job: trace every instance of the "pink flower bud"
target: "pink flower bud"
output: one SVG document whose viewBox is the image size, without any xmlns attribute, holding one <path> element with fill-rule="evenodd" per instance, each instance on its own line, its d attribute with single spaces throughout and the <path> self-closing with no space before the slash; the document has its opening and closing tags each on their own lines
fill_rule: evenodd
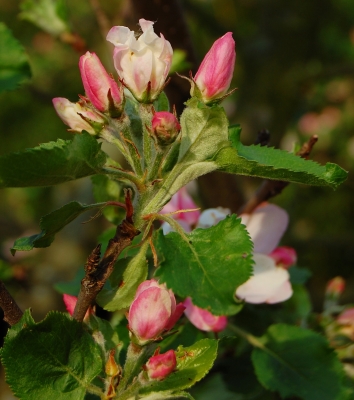
<svg viewBox="0 0 354 400">
<path fill-rule="evenodd" d="M 232 33 L 228 32 L 222 37 L 215 41 L 211 48 L 204 58 L 194 78 L 194 80 L 201 94 L 203 101 L 209 102 L 222 97 L 228 90 L 232 79 L 236 56 L 235 47 L 235 43 L 232 37 Z"/>
<path fill-rule="evenodd" d="M 268 256 L 261 254 L 254 254 L 254 258 L 255 264 L 253 268 L 253 276 L 243 284 L 237 288 L 236 293 L 237 297 L 249 303 L 257 304 L 262 303 L 266 303 L 271 304 L 285 301 L 291 297 L 293 292 L 289 279 L 290 279 L 288 271 L 280 267 L 276 267 L 274 260 Z"/>
<path fill-rule="evenodd" d="M 186 308 L 184 312 L 187 317 L 194 326 L 201 330 L 206 331 L 219 332 L 226 328 L 227 322 L 227 316 L 215 316 L 208 311 L 204 309 L 198 307 L 193 304 L 190 298 L 188 298 L 182 303 Z"/>
<path fill-rule="evenodd" d="M 345 281 L 342 277 L 338 276 L 329 281 L 326 288 L 326 296 L 329 297 L 333 297 L 338 298 L 343 292 L 345 288 Z"/>
<path fill-rule="evenodd" d="M 87 96 L 96 109 L 102 112 L 106 112 L 110 110 L 120 110 L 122 106 L 123 92 L 118 86 L 114 79 L 107 73 L 101 62 L 95 53 L 86 52 L 86 54 L 80 57 L 79 66 L 82 80 L 85 90 Z"/>
<path fill-rule="evenodd" d="M 149 379 L 154 380 L 161 380 L 168 376 L 175 370 L 177 362 L 176 357 L 174 350 L 170 350 L 163 354 L 157 354 L 151 357 L 148 361 L 146 365 L 146 369 Z"/>
<path fill-rule="evenodd" d="M 171 65 L 173 52 L 171 45 L 162 34 L 158 37 L 154 32 L 153 26 L 153 22 L 141 18 L 139 21 L 143 34 L 136 40 L 134 32 L 123 26 L 116 26 L 111 29 L 107 36 L 107 40 L 115 46 L 113 58 L 114 58 L 114 64 L 119 76 L 123 81 L 124 85 L 129 89 L 137 100 L 148 103 L 154 101 L 163 89 Z"/>
<path fill-rule="evenodd" d="M 102 117 L 97 114 L 92 110 L 79 103 L 72 103 L 65 98 L 55 98 L 52 100 L 55 109 L 58 115 L 66 125 L 68 125 L 73 131 L 80 132 L 84 130 L 91 134 L 94 134 L 102 128 L 104 121 Z"/>
<path fill-rule="evenodd" d="M 164 146 L 168 145 L 174 142 L 179 133 L 181 127 L 176 117 L 172 113 L 164 111 L 154 113 L 152 120 L 152 126 L 153 132 L 156 138 L 159 145 Z"/>
<path fill-rule="evenodd" d="M 184 311 L 184 307 L 182 303 L 177 304 L 173 292 L 167 289 L 165 284 L 159 284 L 156 280 L 152 279 L 144 282 L 139 285 L 134 299 L 130 307 L 128 316 L 129 328 L 141 346 L 150 341 L 158 340 L 164 332 L 173 328 L 173 327 Z"/>
<path fill-rule="evenodd" d="M 273 258 L 277 266 L 287 269 L 292 266 L 296 264 L 297 259 L 297 255 L 295 249 L 292 248 L 287 246 L 280 246 L 282 247 L 278 247 L 272 251 L 269 255 L 272 259 Z"/>
</svg>

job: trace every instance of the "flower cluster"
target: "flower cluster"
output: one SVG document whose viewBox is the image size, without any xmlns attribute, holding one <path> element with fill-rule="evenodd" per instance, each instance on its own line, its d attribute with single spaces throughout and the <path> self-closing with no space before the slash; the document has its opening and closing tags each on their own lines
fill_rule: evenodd
<svg viewBox="0 0 354 400">
<path fill-rule="evenodd" d="M 81 96 L 81 100 L 75 104 L 64 98 L 53 98 L 53 104 L 58 115 L 71 130 L 75 132 L 87 131 L 91 134 L 99 134 L 109 121 L 109 117 L 118 118 L 123 114 L 125 101 L 123 87 L 128 89 L 138 102 L 145 103 L 153 103 L 165 87 L 172 62 L 173 50 L 170 42 L 166 40 L 161 33 L 159 37 L 154 31 L 153 22 L 141 18 L 139 22 L 142 33 L 137 39 L 135 32 L 124 26 L 116 26 L 110 29 L 106 39 L 114 45 L 113 55 L 114 65 L 121 83 L 117 83 L 105 69 L 97 55 L 89 52 L 80 57 L 79 67 L 86 97 Z M 214 43 L 202 62 L 194 78 L 190 79 L 191 85 L 191 94 L 207 104 L 221 100 L 226 94 L 232 79 L 236 56 L 235 44 L 230 31 Z M 168 145 L 174 140 L 180 129 L 178 121 L 173 118 L 173 114 L 167 113 L 153 118 L 153 129 L 162 145 Z"/>
<path fill-rule="evenodd" d="M 284 301 L 291 297 L 292 290 L 288 268 L 296 263 L 296 253 L 294 249 L 287 247 L 277 247 L 280 240 L 285 231 L 288 224 L 288 215 L 284 210 L 273 204 L 263 203 L 251 214 L 244 214 L 240 216 L 254 244 L 254 257 L 253 276 L 236 290 L 236 296 L 246 302 L 255 304 L 264 303 L 272 304 Z M 169 214 L 178 221 L 185 231 L 189 232 L 195 227 L 204 229 L 215 225 L 222 220 L 231 212 L 227 209 L 219 208 L 206 210 L 201 213 L 197 210 L 187 213 L 178 213 L 178 211 L 198 208 L 184 187 L 182 188 L 161 211 L 162 214 Z M 191 300 L 187 299 L 184 303 L 186 307 L 185 313 L 192 323 L 200 329 L 216 331 L 227 323 L 221 320 L 212 320 L 219 317 L 213 316 L 206 310 L 202 310 L 192 304 Z M 165 235 L 172 230 L 171 226 L 166 221 L 162 226 Z"/>
</svg>

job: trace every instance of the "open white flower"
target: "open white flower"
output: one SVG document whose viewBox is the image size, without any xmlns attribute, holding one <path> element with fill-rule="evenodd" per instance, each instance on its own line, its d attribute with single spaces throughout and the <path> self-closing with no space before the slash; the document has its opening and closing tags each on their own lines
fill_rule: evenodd
<svg viewBox="0 0 354 400">
<path fill-rule="evenodd" d="M 116 26 L 111 29 L 107 36 L 107 40 L 115 46 L 113 58 L 115 67 L 124 84 L 132 93 L 137 100 L 144 102 L 151 102 L 155 100 L 163 88 L 171 65 L 173 52 L 171 45 L 164 37 L 163 35 L 157 36 L 153 28 L 153 22 L 140 18 L 139 23 L 143 32 L 137 40 L 134 33 L 135 32 L 124 26 Z"/>
</svg>

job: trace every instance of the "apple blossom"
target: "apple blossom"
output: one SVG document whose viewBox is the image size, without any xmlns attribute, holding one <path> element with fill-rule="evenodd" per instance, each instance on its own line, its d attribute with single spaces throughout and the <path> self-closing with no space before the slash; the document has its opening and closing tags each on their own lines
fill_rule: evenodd
<svg viewBox="0 0 354 400">
<path fill-rule="evenodd" d="M 124 84 L 132 93 L 137 100 L 142 102 L 149 103 L 154 101 L 163 89 L 171 65 L 173 52 L 171 45 L 162 34 L 158 37 L 155 33 L 153 27 L 154 22 L 143 19 L 139 19 L 139 23 L 143 32 L 137 40 L 133 31 L 126 27 L 122 26 L 114 26 L 108 33 L 107 40 L 115 46 L 113 58 L 115 67 Z"/>
<path fill-rule="evenodd" d="M 235 47 L 235 43 L 232 37 L 232 33 L 230 31 L 214 42 L 211 48 L 204 58 L 194 78 L 194 82 L 198 86 L 196 91 L 192 84 L 192 91 L 191 95 L 199 95 L 198 89 L 203 100 L 206 103 L 211 102 L 224 96 L 229 88 L 233 75 L 236 56 Z"/>
<path fill-rule="evenodd" d="M 182 303 L 176 304 L 175 297 L 171 290 L 167 289 L 165 284 L 159 284 L 156 280 L 152 279 L 141 283 L 138 288 L 134 299 L 130 307 L 128 316 L 129 328 L 139 344 L 143 345 L 151 341 L 159 339 L 162 333 L 173 328 L 173 327 L 182 314 L 185 308 Z"/>
<path fill-rule="evenodd" d="M 201 330 L 207 331 L 219 332 L 226 328 L 227 322 L 227 316 L 216 316 L 212 314 L 207 310 L 198 307 L 193 304 L 191 299 L 188 296 L 183 303 L 186 308 L 184 312 L 187 317 L 194 326 Z"/>
<path fill-rule="evenodd" d="M 262 303 L 267 303 L 271 304 L 284 301 L 291 297 L 292 293 L 292 288 L 289 279 L 290 277 L 288 271 L 280 267 L 277 267 L 273 259 L 263 254 L 254 254 L 254 258 L 255 264 L 253 270 L 253 276 L 243 284 L 237 288 L 236 293 L 237 297 L 249 303 L 257 304 Z"/>
<path fill-rule="evenodd" d="M 86 52 L 86 54 L 80 57 L 79 66 L 82 80 L 85 90 L 87 96 L 96 109 L 102 112 L 106 112 L 110 110 L 114 113 L 117 113 L 122 108 L 123 96 L 123 91 L 121 87 L 120 89 L 115 81 L 107 72 L 99 59 L 95 53 Z"/>
<path fill-rule="evenodd" d="M 172 373 L 175 369 L 177 364 L 176 356 L 174 350 L 170 350 L 163 354 L 156 354 L 151 357 L 148 361 L 145 367 L 148 375 L 149 379 L 154 380 L 161 380 Z"/>
<path fill-rule="evenodd" d="M 164 146 L 168 145 L 174 142 L 179 133 L 181 127 L 175 115 L 169 112 L 165 111 L 156 112 L 153 116 L 152 121 L 152 129 L 155 136 L 159 145 Z"/>
<path fill-rule="evenodd" d="M 68 99 L 64 98 L 55 98 L 52 100 L 55 109 L 58 115 L 66 125 L 68 125 L 72 130 L 80 133 L 84 130 L 91 134 L 96 134 L 96 129 L 100 130 L 99 128 L 103 126 L 104 121 L 102 117 L 84 105 L 81 105 L 79 101 L 79 103 L 71 103 Z"/>
</svg>

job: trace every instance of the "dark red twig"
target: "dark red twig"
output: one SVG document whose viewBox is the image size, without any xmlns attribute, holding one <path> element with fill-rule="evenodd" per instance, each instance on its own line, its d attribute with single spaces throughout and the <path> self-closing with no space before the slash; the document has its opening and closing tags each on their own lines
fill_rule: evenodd
<svg viewBox="0 0 354 400">
<path fill-rule="evenodd" d="M 19 307 L 13 298 L 7 290 L 3 282 L 1 280 L 0 282 L 0 306 L 2 309 L 4 313 L 4 320 L 11 326 L 19 322 L 23 314 L 22 310 Z"/>
<path fill-rule="evenodd" d="M 88 258 L 85 267 L 85 276 L 82 280 L 79 294 L 73 317 L 79 321 L 83 321 L 87 310 L 94 301 L 97 295 L 103 287 L 113 270 L 115 262 L 122 251 L 131 244 L 134 238 L 141 232 L 135 228 L 133 224 L 133 208 L 131 200 L 131 191 L 127 189 L 125 198 L 126 210 L 126 217 L 117 228 L 115 235 L 109 242 L 106 251 L 100 261 L 100 255 L 101 245 L 96 246 Z"/>
</svg>

